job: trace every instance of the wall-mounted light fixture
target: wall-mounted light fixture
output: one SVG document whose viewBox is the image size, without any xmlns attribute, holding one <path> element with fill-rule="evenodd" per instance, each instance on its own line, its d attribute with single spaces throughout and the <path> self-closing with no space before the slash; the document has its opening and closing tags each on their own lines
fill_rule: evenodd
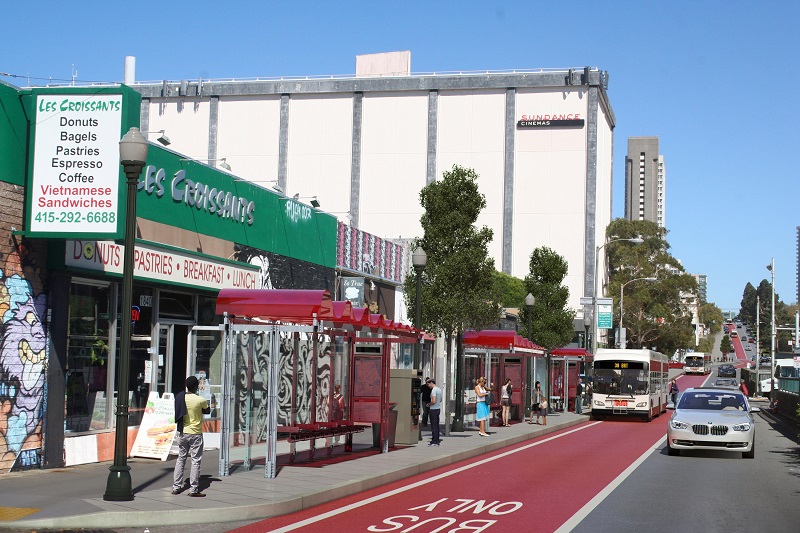
<svg viewBox="0 0 800 533">
<path fill-rule="evenodd" d="M 161 134 L 157 139 L 158 142 L 165 146 L 167 146 L 171 144 L 171 140 L 169 138 L 165 133 L 165 130 L 161 129 L 163 130 L 151 131 L 147 131 L 141 132 L 142 134 L 159 133 Z"/>
<path fill-rule="evenodd" d="M 297 201 L 305 199 L 310 199 L 310 205 L 315 208 L 319 208 L 322 206 L 318 200 L 316 195 L 312 196 L 300 196 L 298 192 L 292 198 L 292 200 Z"/>
<path fill-rule="evenodd" d="M 226 158 L 208 159 L 200 159 L 186 158 L 182 158 L 181 161 L 186 161 L 205 162 L 212 163 L 210 162 L 222 161 L 217 166 L 229 172 L 232 170 L 230 165 L 226 162 Z"/>
</svg>

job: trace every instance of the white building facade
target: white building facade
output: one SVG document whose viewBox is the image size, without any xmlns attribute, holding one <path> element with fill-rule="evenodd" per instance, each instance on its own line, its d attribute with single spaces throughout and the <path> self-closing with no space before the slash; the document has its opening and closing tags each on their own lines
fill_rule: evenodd
<svg viewBox="0 0 800 533">
<path fill-rule="evenodd" d="M 497 269 L 523 279 L 528 272 L 531 251 L 547 245 L 568 260 L 569 306 L 579 310 L 579 298 L 593 293 L 596 246 L 604 242 L 604 232 L 612 217 L 612 171 L 614 115 L 607 96 L 607 72 L 588 67 L 576 69 L 422 75 L 406 73 L 335 78 L 267 79 L 236 81 L 167 81 L 156 83 L 128 83 L 142 95 L 142 130 L 153 132 L 165 129 L 175 150 L 200 160 L 219 162 L 223 157 L 238 177 L 264 184 L 274 183 L 285 195 L 317 198 L 324 210 L 360 229 L 386 238 L 411 238 L 421 235 L 419 191 L 455 165 L 474 168 L 488 205 L 477 222 L 495 230 L 489 250 Z M 575 331 L 584 331 L 580 312 Z M 599 261 L 602 276 L 605 261 Z"/>
</svg>

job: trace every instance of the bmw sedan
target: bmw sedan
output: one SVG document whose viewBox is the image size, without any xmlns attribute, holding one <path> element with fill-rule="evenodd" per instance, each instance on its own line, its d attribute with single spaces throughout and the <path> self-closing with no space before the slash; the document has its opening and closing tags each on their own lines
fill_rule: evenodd
<svg viewBox="0 0 800 533">
<path fill-rule="evenodd" d="M 674 412 L 668 424 L 667 442 L 669 456 L 680 455 L 681 450 L 713 450 L 735 452 L 741 452 L 744 458 L 755 458 L 755 425 L 753 414 L 761 409 L 750 407 L 747 399 L 740 391 L 715 387 L 698 387 L 685 390 L 676 406 L 668 405 Z"/>
</svg>

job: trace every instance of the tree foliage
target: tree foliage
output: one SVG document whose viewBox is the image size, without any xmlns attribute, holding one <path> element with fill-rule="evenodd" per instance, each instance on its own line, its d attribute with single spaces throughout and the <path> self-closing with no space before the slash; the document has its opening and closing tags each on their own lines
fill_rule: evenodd
<svg viewBox="0 0 800 533">
<path fill-rule="evenodd" d="M 526 306 L 522 314 L 526 336 L 536 343 L 548 349 L 564 346 L 570 342 L 574 335 L 573 323 L 576 311 L 567 307 L 569 288 L 562 284 L 568 271 L 568 264 L 564 258 L 548 247 L 538 247 L 530 254 L 529 271 L 524 283 L 525 289 L 536 298 L 530 317 Z M 533 330 L 527 331 L 529 323 Z"/>
<path fill-rule="evenodd" d="M 729 336 L 726 333 L 723 337 L 720 343 L 720 350 L 723 354 L 727 355 L 727 354 L 732 352 L 733 348 L 732 343 Z"/>
<path fill-rule="evenodd" d="M 714 303 L 705 303 L 699 307 L 698 313 L 700 322 L 704 324 L 712 336 L 721 331 L 724 319 L 721 309 L 717 307 Z"/>
<path fill-rule="evenodd" d="M 518 278 L 499 271 L 493 271 L 493 278 L 494 289 L 496 301 L 502 308 L 513 308 L 522 309 L 525 305 L 524 301 L 527 294 L 524 281 Z"/>
<path fill-rule="evenodd" d="M 492 238 L 492 230 L 487 227 L 476 228 L 475 223 L 480 212 L 486 206 L 485 197 L 478 191 L 477 176 L 474 170 L 456 166 L 443 173 L 442 179 L 431 183 L 420 191 L 420 201 L 424 211 L 421 220 L 424 235 L 415 242 L 427 252 L 427 264 L 422 277 L 422 325 L 424 329 L 442 332 L 448 337 L 468 329 L 480 329 L 497 321 L 500 316 L 493 285 L 494 261 L 488 255 L 488 244 Z M 412 271 L 406 278 L 404 293 L 409 309 L 415 309 L 416 273 Z"/>
<path fill-rule="evenodd" d="M 607 294 L 611 294 L 615 300 L 615 312 L 618 320 L 619 298 L 621 285 L 637 278 L 650 277 L 658 278 L 655 282 L 642 281 L 626 285 L 624 293 L 624 326 L 627 330 L 627 343 L 629 347 L 643 347 L 654 348 L 664 353 L 671 353 L 678 349 L 694 345 L 694 331 L 691 314 L 682 300 L 682 295 L 697 294 L 697 282 L 668 251 L 670 247 L 666 239 L 667 230 L 650 221 L 631 221 L 617 218 L 608 227 L 606 233 L 607 241 L 633 238 L 641 235 L 645 242 L 639 245 L 624 241 L 606 244 L 609 269 L 609 284 Z"/>
</svg>

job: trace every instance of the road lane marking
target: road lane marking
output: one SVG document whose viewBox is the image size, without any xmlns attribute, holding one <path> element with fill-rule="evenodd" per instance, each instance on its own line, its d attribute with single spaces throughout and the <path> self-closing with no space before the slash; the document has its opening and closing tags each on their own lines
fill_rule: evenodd
<svg viewBox="0 0 800 533">
<path fill-rule="evenodd" d="M 496 460 L 518 453 L 531 448 L 586 429 L 587 429 L 603 422 L 595 421 L 548 438 L 475 462 L 463 466 L 447 472 L 383 493 L 313 517 L 269 531 L 269 533 L 282 533 L 292 531 L 358 508 L 430 483 Z"/>
<path fill-rule="evenodd" d="M 635 461 L 594 497 L 588 502 L 568 520 L 557 529 L 555 533 L 566 533 L 572 530 L 581 522 L 601 503 L 655 451 L 661 448 L 667 436 L 662 436 L 656 443 L 647 450 Z"/>
</svg>

